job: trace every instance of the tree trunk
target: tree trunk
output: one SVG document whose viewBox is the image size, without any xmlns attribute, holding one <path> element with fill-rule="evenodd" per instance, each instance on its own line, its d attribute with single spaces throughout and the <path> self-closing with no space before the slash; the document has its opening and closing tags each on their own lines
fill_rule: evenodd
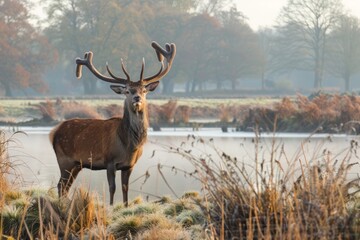
<svg viewBox="0 0 360 240">
<path fill-rule="evenodd" d="M 81 80 L 83 84 L 84 92 L 85 95 L 89 95 L 97 93 L 96 92 L 96 87 L 97 79 L 89 74 L 86 73 L 86 76 L 84 73 L 84 77 Z"/>
<path fill-rule="evenodd" d="M 13 96 L 11 88 L 9 84 L 3 83 L 4 88 L 5 92 L 5 96 L 8 97 L 12 97 Z"/>
<path fill-rule="evenodd" d="M 261 74 L 261 90 L 265 90 L 266 82 L 265 75 L 263 71 Z"/>
<path fill-rule="evenodd" d="M 321 60 L 320 47 L 319 40 L 316 41 L 315 50 L 315 54 L 314 58 L 315 63 L 314 70 L 314 88 L 317 89 L 321 88 L 322 82 L 322 67 Z M 316 38 L 319 39 L 319 37 Z M 317 35 L 319 34 L 318 32 Z"/>
<path fill-rule="evenodd" d="M 83 80 L 82 84 L 83 82 L 83 87 L 84 93 L 85 95 L 89 95 L 90 93 L 90 89 L 89 82 L 87 80 L 83 79 L 82 82 Z"/>
<path fill-rule="evenodd" d="M 96 87 L 97 79 L 90 79 L 90 94 L 95 94 L 96 92 Z"/>
<path fill-rule="evenodd" d="M 320 89 L 322 86 L 322 76 L 321 71 L 322 73 L 321 69 L 320 62 L 319 60 L 321 59 L 316 59 L 314 72 L 314 88 L 316 89 Z"/>
<path fill-rule="evenodd" d="M 219 78 L 217 78 L 216 85 L 218 90 L 221 90 L 223 87 L 223 83 L 221 79 Z"/>
<path fill-rule="evenodd" d="M 232 90 L 236 90 L 236 81 L 234 78 L 231 82 L 232 88 Z"/>
<path fill-rule="evenodd" d="M 344 76 L 345 88 L 345 92 L 348 92 L 350 89 L 350 76 L 351 75 L 347 74 Z"/>
<path fill-rule="evenodd" d="M 191 92 L 194 93 L 196 89 L 196 84 L 195 80 L 192 81 Z"/>
<path fill-rule="evenodd" d="M 186 82 L 186 93 L 190 93 L 191 83 L 193 81 L 189 80 Z"/>
<path fill-rule="evenodd" d="M 162 93 L 165 94 L 172 94 L 174 91 L 174 84 L 172 79 L 163 79 L 162 83 L 163 85 Z"/>
</svg>

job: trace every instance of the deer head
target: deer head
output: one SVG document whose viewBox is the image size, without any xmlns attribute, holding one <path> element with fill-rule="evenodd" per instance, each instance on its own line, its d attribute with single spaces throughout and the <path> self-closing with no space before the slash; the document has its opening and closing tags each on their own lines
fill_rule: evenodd
<svg viewBox="0 0 360 240">
<path fill-rule="evenodd" d="M 124 94 L 126 97 L 125 103 L 129 109 L 135 112 L 141 112 L 144 110 L 146 102 L 146 94 L 150 91 L 154 91 L 158 85 L 161 78 L 163 78 L 169 71 L 171 69 L 172 63 L 176 53 L 176 47 L 174 43 L 166 44 L 164 50 L 157 42 L 152 42 L 152 46 L 156 52 L 158 60 L 161 64 L 160 70 L 155 75 L 145 78 L 144 77 L 145 62 L 143 58 L 140 79 L 137 81 L 131 81 L 130 76 L 125 68 L 123 60 L 121 60 L 121 66 L 126 78 L 117 77 L 112 72 L 107 64 L 105 65 L 110 76 L 103 75 L 95 68 L 92 61 L 93 57 L 93 52 L 86 52 L 83 59 L 77 58 L 76 61 L 77 66 L 76 73 L 77 78 L 81 78 L 82 68 L 83 65 L 87 67 L 97 78 L 103 81 L 116 84 L 109 87 L 117 94 Z"/>
</svg>

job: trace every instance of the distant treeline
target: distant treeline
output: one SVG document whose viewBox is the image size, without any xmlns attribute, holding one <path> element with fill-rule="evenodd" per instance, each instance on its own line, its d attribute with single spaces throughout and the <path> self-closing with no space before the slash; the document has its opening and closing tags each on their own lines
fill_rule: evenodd
<svg viewBox="0 0 360 240">
<path fill-rule="evenodd" d="M 149 76 L 157 72 L 160 67 L 150 43 L 155 40 L 162 45 L 167 42 L 174 42 L 177 46 L 177 55 L 170 73 L 162 82 L 162 93 L 182 92 L 195 94 L 199 92 L 222 92 L 242 90 L 277 92 L 288 90 L 302 92 L 314 89 L 329 88 L 342 91 L 348 91 L 360 86 L 355 80 L 360 78 L 360 22 L 358 18 L 345 13 L 341 1 L 335 0 L 314 0 L 301 0 L 289 1 L 280 12 L 277 25 L 255 31 L 249 26 L 246 14 L 226 0 L 215 1 L 177 0 L 145 1 L 111 0 L 107 1 L 89 0 L 47 0 L 42 2 L 47 10 L 46 23 L 35 24 L 34 17 L 28 14 L 29 7 L 20 0 L 13 0 L 0 2 L 0 31 L 2 38 L 0 42 L 0 52 L 2 61 L 0 83 L 1 95 L 33 95 L 37 94 L 60 95 L 111 94 L 106 84 L 100 83 L 86 71 L 81 81 L 75 80 L 75 57 L 82 57 L 85 52 L 90 50 L 94 52 L 94 64 L 105 73 L 106 61 L 116 74 L 121 74 L 120 59 L 123 59 L 133 81 L 139 77 L 142 58 L 146 60 L 145 75 Z"/>
</svg>

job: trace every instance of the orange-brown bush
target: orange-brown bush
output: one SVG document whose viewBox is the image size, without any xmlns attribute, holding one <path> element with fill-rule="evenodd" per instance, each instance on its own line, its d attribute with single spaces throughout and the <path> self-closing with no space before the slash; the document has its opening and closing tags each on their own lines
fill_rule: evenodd
<svg viewBox="0 0 360 240">
<path fill-rule="evenodd" d="M 298 95 L 296 100 L 291 100 L 288 98 L 284 98 L 281 103 L 275 105 L 274 109 L 264 108 L 249 109 L 249 115 L 244 121 L 244 127 L 254 127 L 255 124 L 262 128 L 271 131 L 275 131 L 275 125 L 277 130 L 288 131 L 309 131 L 338 132 L 349 131 L 343 126 L 347 126 L 347 129 L 351 128 L 354 131 L 359 132 L 360 128 L 360 97 L 356 96 L 319 94 L 311 99 L 301 95 Z"/>
<path fill-rule="evenodd" d="M 45 101 L 47 102 L 43 102 L 39 103 L 38 107 L 40 111 L 42 116 L 42 120 L 47 121 L 45 122 L 50 122 L 55 120 L 57 116 L 55 107 L 53 103 L 49 100 Z"/>
<path fill-rule="evenodd" d="M 343 96 L 340 103 L 341 109 L 341 120 L 344 124 L 345 123 L 349 121 L 360 121 L 360 97 L 356 96 L 350 96 L 344 95 L 346 96 Z"/>
<path fill-rule="evenodd" d="M 108 117 L 122 117 L 123 115 L 123 106 L 120 106 L 116 104 L 112 104 L 108 105 L 101 110 L 104 111 L 105 116 Z"/>
<path fill-rule="evenodd" d="M 289 98 L 288 97 L 284 97 L 281 102 L 281 103 L 275 105 L 275 109 L 278 113 L 279 117 L 285 119 L 293 116 L 297 111 L 297 107 L 295 103 Z"/>
<path fill-rule="evenodd" d="M 177 107 L 175 115 L 175 120 L 176 122 L 187 123 L 189 122 L 191 114 L 191 106 L 181 105 Z"/>
<path fill-rule="evenodd" d="M 62 114 L 64 118 L 64 119 L 81 118 L 88 118 L 97 119 L 103 117 L 97 112 L 96 108 L 90 106 L 82 103 L 79 103 L 74 101 L 67 103 L 63 103 L 62 108 Z"/>
<path fill-rule="evenodd" d="M 220 109 L 218 108 L 211 108 L 206 106 L 204 107 L 197 106 L 192 108 L 191 115 L 196 118 L 215 118 L 219 117 L 220 113 Z"/>
<path fill-rule="evenodd" d="M 306 123 L 312 123 L 318 120 L 321 116 L 321 110 L 318 105 L 308 99 L 307 97 L 298 95 L 298 96 L 299 116 L 303 118 L 301 119 Z"/>
<path fill-rule="evenodd" d="M 160 106 L 153 104 L 149 104 L 148 107 L 149 114 L 150 118 L 150 122 L 157 123 L 171 123 L 174 119 L 175 114 L 177 107 L 177 101 L 175 100 L 169 100 L 168 102 Z"/>
<path fill-rule="evenodd" d="M 234 117 L 236 110 L 233 106 L 222 104 L 219 107 L 220 112 L 219 113 L 219 118 L 221 122 L 228 122 Z"/>
</svg>

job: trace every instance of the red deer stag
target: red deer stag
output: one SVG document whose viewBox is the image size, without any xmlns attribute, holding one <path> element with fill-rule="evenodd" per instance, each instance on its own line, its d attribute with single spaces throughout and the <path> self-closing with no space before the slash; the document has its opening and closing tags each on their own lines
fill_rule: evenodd
<svg viewBox="0 0 360 240">
<path fill-rule="evenodd" d="M 116 188 L 115 179 L 116 170 L 121 170 L 121 177 L 123 201 L 127 207 L 128 203 L 128 190 L 129 178 L 134 166 L 142 154 L 143 146 L 147 138 L 148 117 L 147 112 L 146 94 L 157 87 L 160 79 L 166 75 L 169 71 L 176 53 L 176 48 L 175 44 L 166 44 L 165 50 L 154 41 L 151 46 L 155 49 L 159 61 L 161 64 L 160 71 L 155 75 L 145 78 L 143 77 L 144 69 L 144 59 L 143 61 L 139 81 L 133 82 L 125 68 L 123 62 L 121 63 L 126 79 L 115 76 L 110 70 L 107 64 L 105 65 L 110 76 L 103 75 L 95 68 L 92 62 L 93 52 L 86 52 L 84 59 L 76 58 L 77 67 L 76 72 L 77 77 L 81 79 L 82 65 L 86 66 L 97 78 L 104 81 L 116 84 L 109 87 L 117 94 L 123 94 L 126 96 L 124 104 L 124 113 L 122 118 L 113 118 L 105 120 L 91 119 L 74 119 L 62 122 L 50 132 L 50 138 L 56 155 L 60 170 L 61 176 L 58 185 L 59 197 L 66 195 L 76 177 L 82 168 L 88 168 L 92 170 L 99 170 L 106 169 L 110 195 L 110 204 L 112 205 Z"/>
</svg>

